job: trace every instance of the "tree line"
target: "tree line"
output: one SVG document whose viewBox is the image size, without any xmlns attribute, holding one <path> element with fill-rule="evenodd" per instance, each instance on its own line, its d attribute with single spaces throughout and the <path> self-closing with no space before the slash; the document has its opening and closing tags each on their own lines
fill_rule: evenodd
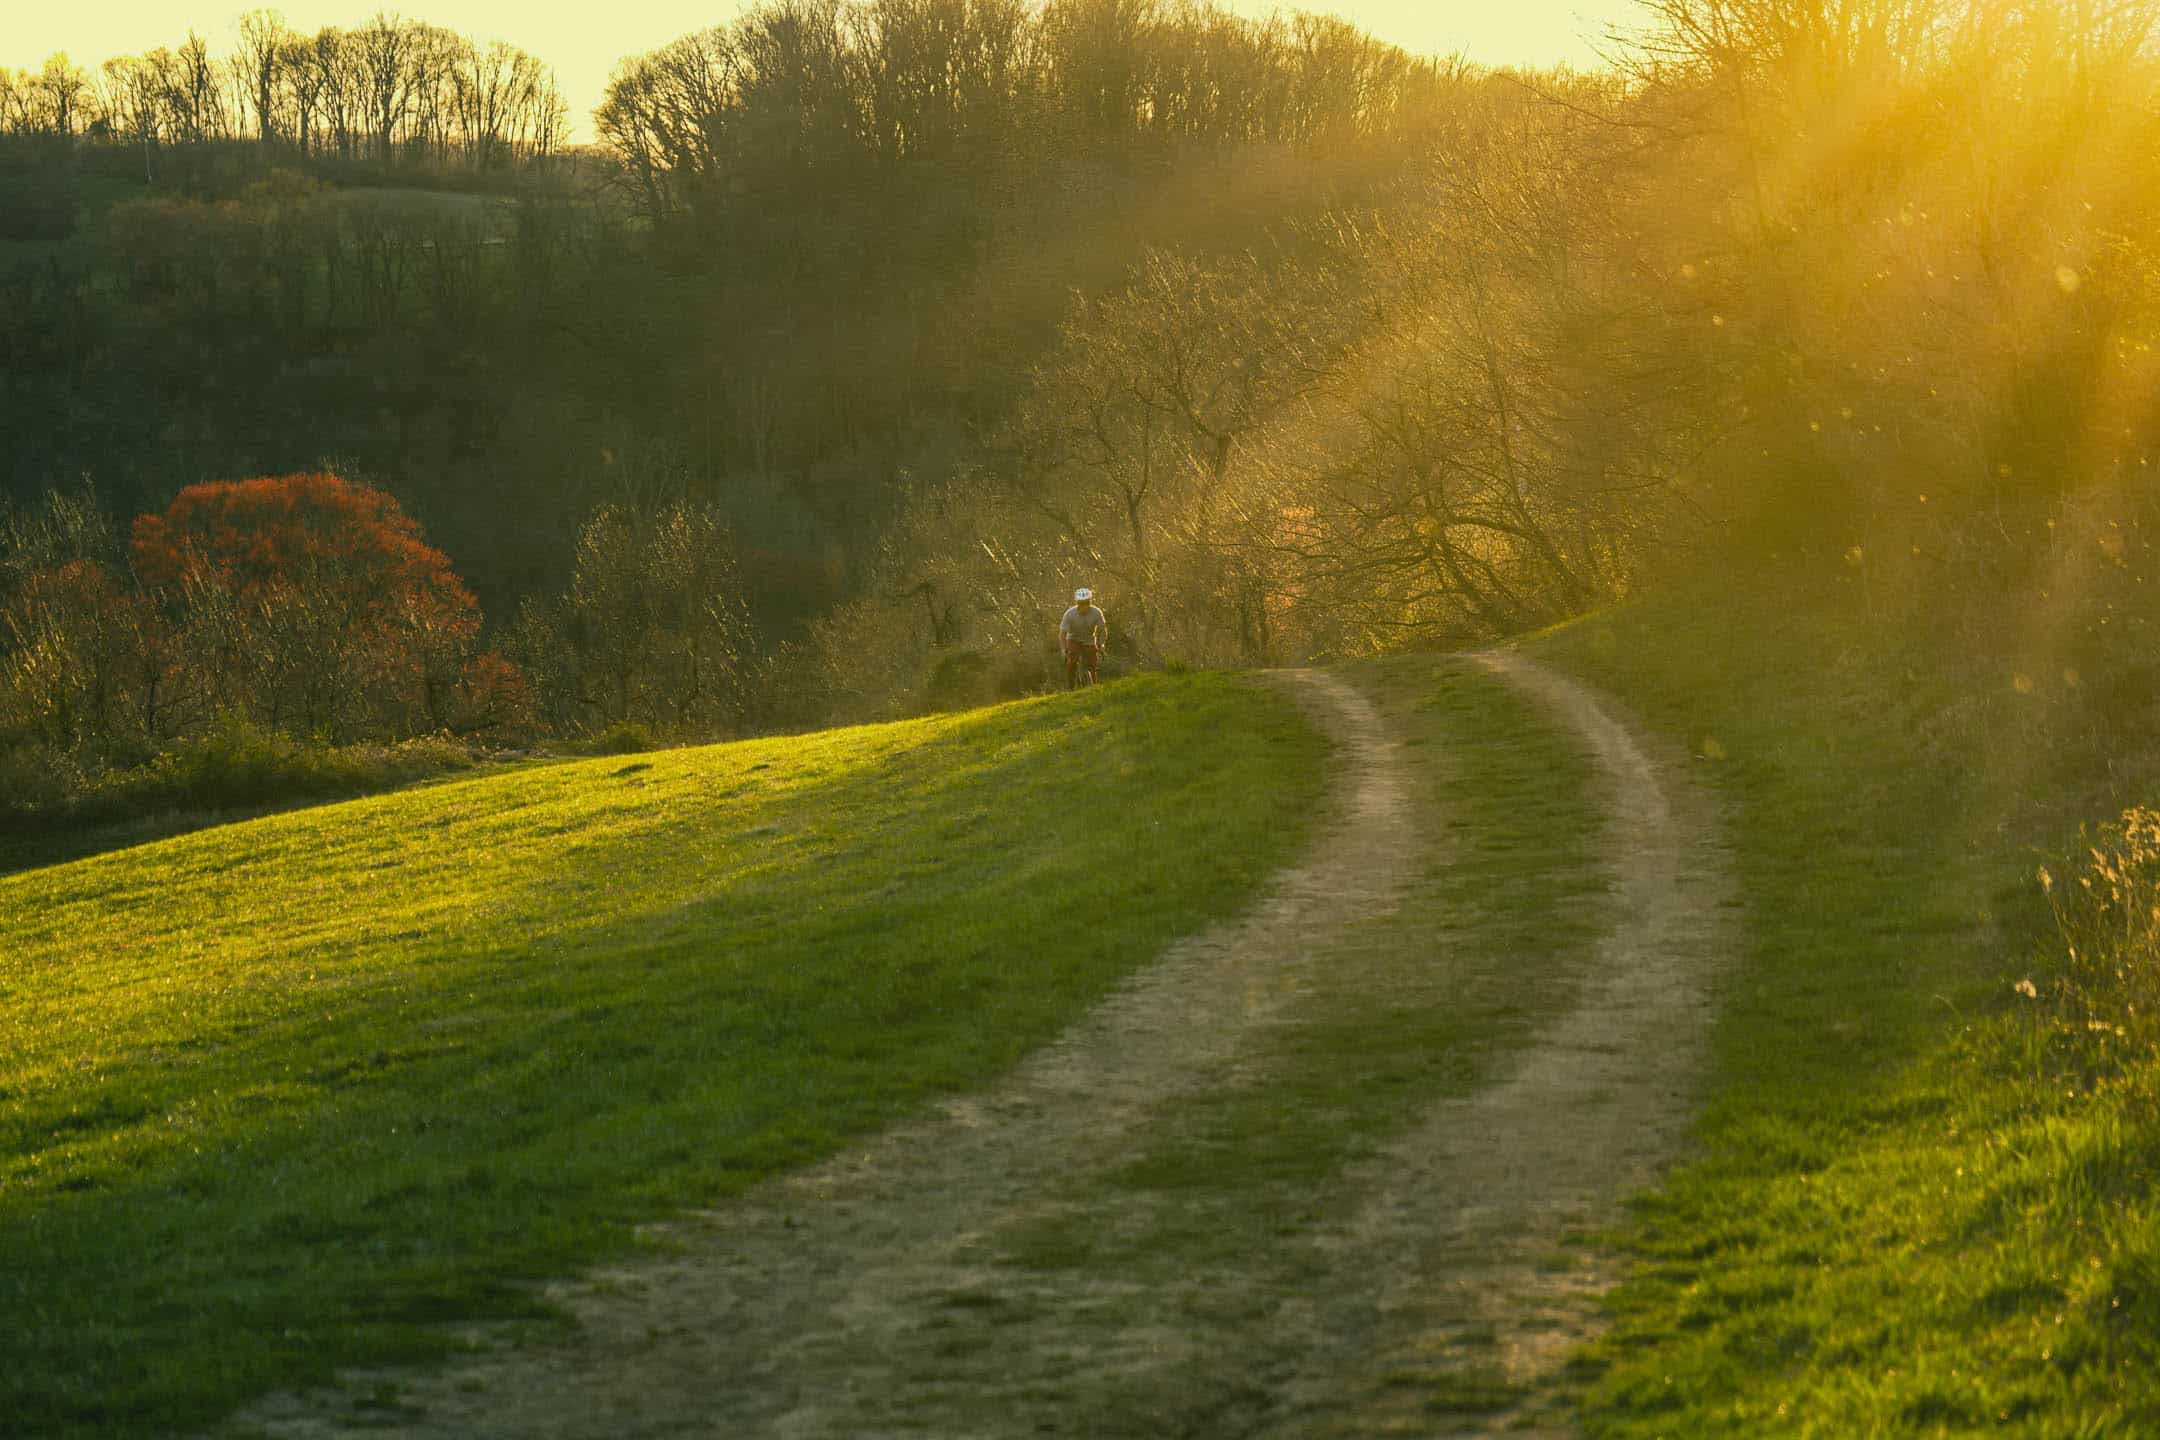
<svg viewBox="0 0 2160 1440">
<path fill-rule="evenodd" d="M 568 110 L 548 65 L 505 41 L 477 42 L 440 27 L 382 12 L 353 28 L 325 27 L 310 35 L 293 29 L 275 11 L 257 10 L 239 19 L 237 46 L 222 56 L 192 29 L 181 44 L 106 60 L 92 73 L 60 54 L 35 71 L 0 69 L 0 135 L 125 146 L 139 152 L 146 178 L 154 179 L 158 155 L 170 148 L 244 139 L 292 156 L 492 171 L 543 160 L 561 150 L 568 132 Z"/>
<path fill-rule="evenodd" d="M 115 204 L 38 261 L 0 273 L 0 320 L 25 341 L 0 367 L 30 424 L 11 453 L 16 494 L 89 470 L 110 503 L 150 512 L 205 475 L 287 474 L 327 458 L 382 480 L 468 576 L 551 724 L 576 730 L 636 711 L 681 728 L 799 724 L 1019 693 L 1048 679 L 1048 624 L 1077 583 L 1104 590 L 1129 660 L 1245 664 L 1494 638 L 1636 591 L 1682 563 L 1827 563 L 1875 588 L 1954 588 L 2032 564 L 2043 521 L 2149 475 L 2160 307 L 2160 85 L 2149 0 L 2080 16 L 1986 0 L 1658 0 L 1606 71 L 1527 75 L 1418 61 L 1325 21 L 1257 22 L 1158 0 L 788 0 L 622 63 L 598 119 L 607 157 L 573 186 L 540 187 L 460 210 L 284 175 L 214 195 Z M 563 584 L 581 562 L 633 550 L 727 556 L 727 646 L 753 660 L 721 678 L 700 641 L 633 684 L 572 642 Z M 652 540 L 671 506 L 705 516 L 707 542 Z"/>
<path fill-rule="evenodd" d="M 0 325 L 23 342 L 0 354 L 0 399 L 36 420 L 0 460 L 11 493 L 28 501 L 59 478 L 90 473 L 110 505 L 152 509 L 201 477 L 285 473 L 327 461 L 384 479 L 445 547 L 499 620 L 560 580 L 579 524 L 598 503 L 662 493 L 715 503 L 729 514 L 759 629 L 773 643 L 863 583 L 867 561 L 911 487 L 966 460 L 1058 323 L 1070 288 L 1110 285 L 1150 242 L 1218 248 L 1247 242 L 1266 222 L 1381 183 L 1404 142 L 1381 136 L 1278 144 L 1051 127 L 1004 137 L 980 128 L 965 145 L 826 159 L 750 142 L 748 132 L 788 130 L 782 97 L 824 82 L 790 79 L 777 59 L 742 111 L 733 197 L 655 215 L 627 148 L 483 197 L 382 192 L 330 159 L 244 142 L 254 160 L 141 183 L 128 146 L 76 139 L 67 170 L 28 176 L 32 196 L 78 187 L 50 212 L 64 232 L 38 252 L 0 252 Z M 868 13 L 822 5 L 767 7 L 738 26 L 743 54 L 763 54 L 753 35 L 861 29 Z M 1248 32 L 1222 15 L 1129 5 L 1102 14 L 1147 19 L 1140 36 Z M 1439 74 L 1362 40 L 1369 75 Z M 994 45 L 948 60 L 952 85 L 984 89 L 966 67 L 1004 65 Z M 916 6 L 980 30 L 987 8 Z M 1340 31 L 1306 45 L 1314 54 L 1351 50 Z M 1068 30 L 1089 12 L 1071 4 L 1055 12 Z M 1050 17 L 1014 6 L 1030 35 Z"/>
<path fill-rule="evenodd" d="M 1252 21 L 1208 6 L 1115 0 L 804 0 L 756 8 L 733 23 L 694 33 L 619 66 L 595 118 L 641 208 L 653 221 L 759 203 L 760 192 L 809 174 L 960 173 L 991 180 L 1049 157 L 1152 142 L 1231 146 L 1413 141 L 1424 136 L 1448 94 L 1454 68 L 1370 38 L 1343 20 L 1303 13 Z"/>
<path fill-rule="evenodd" d="M 0 512 L 0 805 L 35 812 L 101 772 L 138 766 L 241 726 L 328 746 L 442 735 L 494 747 L 626 726 L 668 735 L 724 733 L 744 726 L 761 683 L 725 523 L 710 507 L 676 502 L 648 512 L 604 505 L 582 526 L 568 584 L 555 596 L 529 598 L 516 621 L 483 645 L 481 610 L 449 562 L 389 494 L 365 482 L 320 472 L 188 486 L 164 510 L 135 517 L 123 536 L 90 491 L 54 491 L 39 504 Z"/>
<path fill-rule="evenodd" d="M 1973 0 L 1794 5 L 1766 0 L 1674 0 L 1656 5 L 1614 69 L 1594 75 L 1519 76 L 1457 89 L 1437 147 L 1405 158 L 1384 193 L 1230 254 L 1154 251 L 1117 288 L 1078 300 L 971 468 L 917 494 L 880 554 L 872 584 L 814 625 L 810 648 L 850 713 L 877 713 L 941 683 L 940 649 L 1013 657 L 1006 692 L 1030 683 L 1044 608 L 1079 582 L 1102 589 L 1142 658 L 1246 663 L 1486 640 L 1578 613 L 1696 564 L 1817 566 L 1861 584 L 1886 616 L 1924 605 L 1968 610 L 1977 636 L 2011 578 L 2051 566 L 2085 590 L 2129 570 L 2160 439 L 2160 56 L 2149 2 L 2078 13 Z M 905 685 L 865 657 L 910 653 L 909 635 L 930 641 Z M 996 665 L 970 668 L 978 696 L 998 688 Z"/>
</svg>

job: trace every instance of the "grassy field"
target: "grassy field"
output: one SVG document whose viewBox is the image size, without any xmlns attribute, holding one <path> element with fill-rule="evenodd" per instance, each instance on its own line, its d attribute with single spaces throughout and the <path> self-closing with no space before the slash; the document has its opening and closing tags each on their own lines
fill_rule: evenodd
<svg viewBox="0 0 2160 1440">
<path fill-rule="evenodd" d="M 2138 646 L 2105 643 L 2105 620 L 2079 628 L 2075 656 L 2021 655 L 2014 625 L 1990 645 L 1947 644 L 1923 622 L 1889 623 L 1857 584 L 1788 578 L 1738 596 L 1729 584 L 1678 593 L 1571 625 L 1526 647 L 1605 688 L 1692 749 L 1725 799 L 1753 941 L 1726 981 L 1702 1158 L 1646 1203 L 1626 1240 L 1645 1265 L 1622 1296 L 1619 1328 L 1580 1370 L 1592 1435 L 1616 1437 L 2009 1433 L 2066 1437 L 2160 1434 L 2160 1237 L 2151 1182 L 2160 1164 L 2160 1051 L 2152 1023 L 2151 931 L 2099 964 L 2071 965 L 2036 878 L 2043 862 L 2079 897 L 2096 864 L 2067 845 L 2075 815 L 2102 820 L 2133 796 L 2152 759 L 2117 700 L 2151 665 Z"/>
<path fill-rule="evenodd" d="M 1300 843 L 1325 781 L 1325 746 L 1283 698 L 1225 677 L 1149 677 L 1087 693 L 926 721 L 538 768 L 252 821 L 0 879 L 0 1381 L 0 1415 L 38 1435 L 153 1433 L 207 1422 L 266 1387 L 324 1381 L 338 1365 L 422 1359 L 444 1346 L 441 1320 L 538 1314 L 523 1284 L 621 1249 L 633 1223 L 809 1159 L 937 1094 L 980 1082 L 1053 1032 L 1166 941 L 1238 906 Z"/>
<path fill-rule="evenodd" d="M 447 1319 L 544 1316 L 524 1284 L 622 1249 L 634 1222 L 812 1158 L 936 1094 L 981 1082 L 1062 1025 L 1166 940 L 1236 907 L 1297 845 L 1325 778 L 1324 748 L 1281 699 L 1221 677 L 1149 677 L 1088 694 L 906 724 L 537 768 L 269 818 L 0 879 L 0 1407 L 31 1434 L 156 1432 L 207 1421 L 264 1387 L 324 1380 L 336 1366 L 439 1354 Z M 1857 584 L 1792 576 L 1671 592 L 1527 642 L 1687 745 L 1724 804 L 1751 940 L 1725 977 L 1700 1157 L 1642 1205 L 1620 1242 L 1641 1261 L 1610 1334 L 1573 1372 L 1590 1434 L 1605 1437 L 2007 1433 L 2060 1437 L 2160 1433 L 2160 974 L 2160 822 L 2080 848 L 2075 827 L 2139 798 L 2154 763 L 2122 708 L 2153 667 L 2095 624 L 1983 653 L 1915 620 L 1891 625 Z M 1445 659 L 1403 657 L 1354 671 L 1414 755 L 1423 814 L 1447 817 L 1456 852 L 1406 906 L 1346 940 L 1343 987 L 1259 1058 L 1272 1083 L 1172 1106 L 1154 1138 L 1078 1198 L 1125 1217 L 1113 1230 L 1046 1219 L 1006 1263 L 1149 1273 L 1201 1323 L 1231 1298 L 1192 1285 L 1222 1255 L 1274 1253 L 1341 1174 L 1535 1028 L 1577 980 L 1604 903 L 1587 851 L 1598 799 L 1581 758 L 1487 676 Z M 1454 957 L 1445 1004 L 1360 1002 L 1355 955 L 1399 956 L 1414 943 Z M 1251 1354 L 1162 1393 L 1100 1396 L 1103 1406 L 1192 1419 L 1236 1413 Z M 1554 962 L 1533 971 L 1507 961 L 1533 946 Z M 1426 1376 L 1439 1408 L 1472 1406 Z"/>
</svg>

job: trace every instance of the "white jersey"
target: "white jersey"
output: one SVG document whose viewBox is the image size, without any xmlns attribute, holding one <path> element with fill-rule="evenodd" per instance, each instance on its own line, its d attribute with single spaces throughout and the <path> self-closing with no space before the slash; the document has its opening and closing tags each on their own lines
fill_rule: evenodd
<svg viewBox="0 0 2160 1440">
<path fill-rule="evenodd" d="M 1075 605 L 1066 612 L 1060 624 L 1060 637 L 1066 641 L 1084 644 L 1100 643 L 1107 635 L 1107 622 L 1102 610 L 1090 605 Z"/>
</svg>

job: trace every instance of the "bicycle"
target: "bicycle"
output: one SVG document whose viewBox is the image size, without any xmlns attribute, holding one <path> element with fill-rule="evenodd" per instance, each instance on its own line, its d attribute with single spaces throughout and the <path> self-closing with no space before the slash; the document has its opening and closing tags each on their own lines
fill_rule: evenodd
<svg viewBox="0 0 2160 1440">
<path fill-rule="evenodd" d="M 1071 642 L 1066 651 L 1066 690 L 1085 688 L 1099 683 L 1099 665 L 1103 646 L 1098 643 Z"/>
</svg>

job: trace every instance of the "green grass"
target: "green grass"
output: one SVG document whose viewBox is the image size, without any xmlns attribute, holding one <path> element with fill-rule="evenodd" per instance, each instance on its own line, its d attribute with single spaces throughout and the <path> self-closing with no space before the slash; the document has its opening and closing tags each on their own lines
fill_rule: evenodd
<svg viewBox="0 0 2160 1440">
<path fill-rule="evenodd" d="M 500 769 L 516 762 L 444 736 L 333 747 L 303 743 L 230 716 L 205 734 L 184 741 L 140 765 L 85 776 L 64 757 L 34 748 L 13 753 L 0 780 L 0 843 L 0 875 L 49 865 L 304 805 L 401 789 L 486 765 Z"/>
<path fill-rule="evenodd" d="M 2097 1061 L 2057 1015 L 2013 992 L 2013 981 L 2054 967 L 2035 872 L 2037 838 L 2061 834 L 2067 816 L 2121 803 L 2110 781 L 2149 772 L 2149 758 L 2103 742 L 2122 733 L 2100 686 L 2036 688 L 2013 679 L 2056 673 L 2007 634 L 2000 649 L 1942 645 L 1923 615 L 1887 618 L 1854 586 L 1796 584 L 1788 577 L 1742 595 L 1733 586 L 1700 587 L 1567 626 L 1527 648 L 1604 688 L 1694 750 L 1723 799 L 1750 922 L 1750 943 L 1724 980 L 1702 1157 L 1643 1205 L 1625 1240 L 1643 1264 L 1619 1298 L 1618 1328 L 1580 1368 L 1590 1434 L 1611 1437 L 2007 1433 L 2060 1436 L 2160 1434 L 2160 1236 L 2151 1184 L 2160 1167 L 2160 1050 Z M 2077 663 L 2102 680 L 2109 653 L 2085 639 Z"/>
<path fill-rule="evenodd" d="M 1325 779 L 1324 744 L 1280 697 L 1221 676 L 1140 679 L 1094 692 L 920 722 L 543 767 L 263 819 L 0 879 L 0 1384 L 0 1414 L 35 1435 L 158 1433 L 207 1423 L 264 1388 L 326 1381 L 336 1366 L 426 1359 L 443 1351 L 448 1320 L 539 1315 L 526 1283 L 622 1249 L 634 1223 L 819 1156 L 937 1094 L 979 1083 L 1051 1034 L 1169 939 L 1239 906 L 1298 845 Z"/>
<path fill-rule="evenodd" d="M 1011 1063 L 1164 941 L 1236 906 L 1294 846 L 1322 782 L 1321 746 L 1280 702 L 1216 677 L 1151 678 L 1059 700 L 824 736 L 552 766 L 266 820 L 0 881 L 0 1344 L 0 1406 L 35 1433 L 124 1433 L 200 1423 L 266 1386 L 323 1379 L 335 1365 L 439 1354 L 445 1318 L 538 1314 L 521 1283 L 620 1249 L 632 1221 L 742 1186 Z M 1589 1433 L 1606 1437 L 2003 1433 L 2056 1436 L 2160 1434 L 2160 1046 L 2100 969 L 2065 962 L 2034 880 L 2075 825 L 2138 798 L 2158 770 L 2125 705 L 2153 665 L 2076 615 L 1982 651 L 1860 589 L 1783 577 L 1681 590 L 1543 635 L 1527 645 L 1689 746 L 1724 806 L 1748 936 L 1723 978 L 1700 1156 L 1641 1206 L 1619 1240 L 1639 1261 L 1610 1334 L 1574 1370 Z M 1076 1182 L 1072 1208 L 1004 1238 L 1008 1266 L 1140 1275 L 1170 1320 L 1249 1327 L 1256 1351 L 1192 1367 L 1169 1390 L 1101 1397 L 1201 1433 L 1248 1408 L 1269 1340 L 1263 1303 L 1212 1289 L 1213 1259 L 1262 1255 L 1291 1294 L 1312 1262 L 1296 1246 L 1339 1178 L 1443 1096 L 1467 1091 L 1572 993 L 1603 915 L 1590 853 L 1599 795 L 1573 745 L 1486 675 L 1452 661 L 1407 656 L 1351 671 L 1403 735 L 1442 854 L 1404 908 L 1342 938 L 1339 990 L 1316 995 L 1251 1058 L 1271 1084 L 1172 1101 L 1120 1167 Z M 1477 1367 L 1396 1377 L 1435 1409 L 1477 1414 L 1512 1397 Z M 1414 942 L 1447 959 L 1427 992 L 1366 987 Z M 2145 939 L 2122 963 L 2160 969 Z"/>
</svg>

